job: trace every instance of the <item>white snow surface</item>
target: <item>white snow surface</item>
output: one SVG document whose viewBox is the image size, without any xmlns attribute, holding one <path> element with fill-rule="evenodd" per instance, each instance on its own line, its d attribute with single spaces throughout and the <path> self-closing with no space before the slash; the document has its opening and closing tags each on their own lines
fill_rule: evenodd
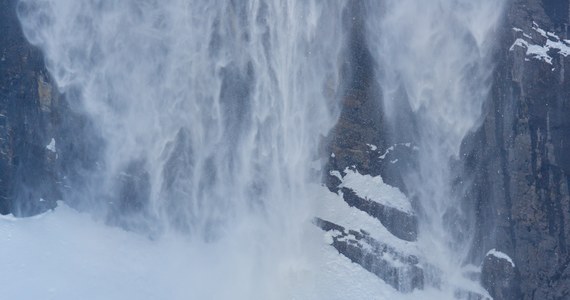
<svg viewBox="0 0 570 300">
<path fill-rule="evenodd" d="M 560 54 L 566 57 L 566 56 L 570 55 L 570 46 L 563 42 L 559 39 L 557 40 L 559 41 L 553 41 L 549 39 L 548 39 L 546 44 L 546 48 L 547 47 L 551 49 L 556 49 L 560 50 Z"/>
<path fill-rule="evenodd" d="M 546 46 L 542 46 L 531 44 L 523 39 L 518 38 L 508 50 L 513 51 L 515 46 L 520 46 L 518 47 L 526 48 L 526 55 L 536 59 L 541 60 L 548 63 L 548 64 L 552 64 L 552 57 L 548 55 L 549 48 Z"/>
<path fill-rule="evenodd" d="M 499 251 L 495 249 L 491 249 L 491 250 L 487 252 L 486 256 L 491 255 L 496 257 L 507 261 L 511 264 L 514 269 L 515 265 L 511 257 L 503 252 Z"/>
<path fill-rule="evenodd" d="M 52 152 L 55 153 L 56 151 L 56 143 L 54 138 L 52 138 L 50 142 L 46 147 L 46 149 L 47 149 Z"/>
<path fill-rule="evenodd" d="M 362 229 L 369 233 L 372 238 L 402 251 L 402 253 L 416 255 L 420 254 L 415 243 L 399 239 L 390 233 L 377 219 L 362 211 L 354 207 L 349 206 L 342 198 L 342 194 L 334 194 L 324 187 L 314 187 L 319 190 L 318 193 L 323 196 L 319 198 L 321 208 L 318 212 L 317 216 L 323 219 L 334 223 L 349 229 L 358 230 Z"/>
<path fill-rule="evenodd" d="M 331 172 L 331 175 L 338 177 L 342 182 L 339 186 L 348 188 L 354 191 L 359 197 L 373 201 L 389 207 L 397 209 L 407 213 L 413 214 L 411 204 L 407 197 L 397 188 L 384 183 L 380 175 L 373 177 L 369 175 L 363 175 L 347 168 L 343 171 L 347 174 L 343 177 L 340 177 L 340 173 L 336 172 L 335 173 Z M 398 161 L 397 160 L 392 162 L 394 163 Z"/>
<path fill-rule="evenodd" d="M 297 291 L 310 291 L 314 286 L 301 287 L 295 276 L 301 276 L 309 270 L 319 269 L 309 264 L 305 258 L 281 261 L 274 267 L 278 277 L 265 273 L 263 253 L 249 257 L 247 250 L 240 253 L 226 249 L 235 249 L 234 240 L 225 240 L 215 243 L 192 241 L 185 237 L 172 235 L 155 240 L 95 221 L 90 215 L 80 213 L 60 203 L 55 210 L 35 217 L 20 219 L 10 216 L 0 216 L 0 256 L 2 291 L 2 298 L 23 300 L 50 299 L 170 299 L 291 299 Z M 267 286 L 263 276 L 269 276 L 274 286 Z"/>
<path fill-rule="evenodd" d="M 55 210 L 31 218 L 16 218 L 12 216 L 0 216 L 0 256 L 2 291 L 2 298 L 25 300 L 50 299 L 66 300 L 85 299 L 142 299 L 210 299 L 214 300 L 235 299 L 392 299 L 416 299 L 411 295 L 402 295 L 378 278 L 341 255 L 324 240 L 322 230 L 307 222 L 303 255 L 280 261 L 274 268 L 279 277 L 271 277 L 272 286 L 267 286 L 266 276 L 274 276 L 260 272 L 263 254 L 249 258 L 247 254 L 231 252 L 233 240 L 210 243 L 200 242 L 176 235 L 171 235 L 152 240 L 138 234 L 107 226 L 87 214 L 78 212 L 60 202 Z M 272 250 L 262 247 L 271 262 Z"/>
</svg>

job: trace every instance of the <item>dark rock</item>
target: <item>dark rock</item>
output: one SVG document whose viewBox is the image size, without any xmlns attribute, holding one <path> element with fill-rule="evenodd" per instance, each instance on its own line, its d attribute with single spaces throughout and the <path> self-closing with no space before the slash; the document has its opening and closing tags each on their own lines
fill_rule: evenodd
<svg viewBox="0 0 570 300">
<path fill-rule="evenodd" d="M 82 202 L 90 202 L 84 191 L 91 190 L 83 187 L 91 180 L 92 171 L 98 168 L 97 162 L 104 144 L 91 123 L 81 112 L 77 91 L 70 89 L 66 95 L 61 95 L 46 68 L 41 51 L 27 42 L 22 32 L 16 13 L 16 0 L 0 1 L 0 80 L 0 214 L 12 213 L 18 216 L 30 216 L 54 208 L 57 200 L 67 199 L 69 204 L 80 208 Z M 46 148 L 53 138 L 55 142 L 55 152 Z"/>
<path fill-rule="evenodd" d="M 418 224 L 416 216 L 358 196 L 351 190 L 342 186 L 341 178 L 331 175 L 331 171 L 337 171 L 343 175 L 346 168 L 356 169 L 360 174 L 375 176 L 381 175 L 385 183 L 398 187 L 405 192 L 402 176 L 404 170 L 410 165 L 411 147 L 396 147 L 389 151 L 392 145 L 409 141 L 402 137 L 393 138 L 387 133 L 390 129 L 383 117 L 381 91 L 376 79 L 375 63 L 368 49 L 365 38 L 364 19 L 366 15 L 365 3 L 358 1 L 351 1 L 343 17 L 349 35 L 345 52 L 345 63 L 342 68 L 342 79 L 341 112 L 337 123 L 325 141 L 325 154 L 329 159 L 324 171 L 325 176 L 324 181 L 328 189 L 334 193 L 342 192 L 344 201 L 349 205 L 365 212 L 379 221 L 396 237 L 408 241 L 417 240 Z M 403 256 L 395 249 L 379 241 L 374 240 L 363 230 L 348 230 L 328 221 L 317 219 L 316 224 L 326 231 L 337 231 L 341 234 L 333 237 L 332 246 L 345 256 L 365 269 L 381 278 L 396 289 L 407 292 L 424 286 L 423 269 L 418 266 L 418 258 L 414 256 Z M 393 259 L 403 266 L 393 266 Z M 397 160 L 401 163 L 396 164 L 384 162 Z"/>
<path fill-rule="evenodd" d="M 371 164 L 377 161 L 375 152 L 370 150 L 368 144 L 377 146 L 383 152 L 388 142 L 384 140 L 381 102 L 377 95 L 379 95 L 379 87 L 374 77 L 374 63 L 365 41 L 363 25 L 364 7 L 359 1 L 353 1 L 344 16 L 345 25 L 350 33 L 347 42 L 348 46 L 345 52 L 346 60 L 342 67 L 343 81 L 341 103 L 341 112 L 338 122 L 329 134 L 325 144 L 327 145 L 326 155 L 335 154 L 330 158 L 324 174 L 329 174 L 329 170 L 343 170 L 349 167 L 354 167 L 364 174 L 377 175 L 381 172 Z M 333 181 L 331 185 L 327 184 L 329 188 L 335 186 Z"/>
<path fill-rule="evenodd" d="M 557 51 L 547 52 L 552 58 L 552 64 L 525 55 L 527 50 L 518 46 L 509 51 L 511 44 L 523 35 L 511 28 L 519 28 L 532 37 L 533 44 L 544 45 L 547 38 L 539 34 L 533 27 L 533 21 L 541 28 L 564 39 L 568 39 L 569 14 L 567 1 L 516 0 L 509 3 L 506 17 L 499 32 L 498 46 L 491 99 L 486 104 L 483 126 L 466 139 L 463 146 L 464 164 L 475 179 L 468 201 L 473 201 L 477 207 L 476 235 L 473 250 L 474 262 L 482 260 L 487 249 L 495 248 L 502 249 L 509 253 L 517 266 L 514 277 L 509 277 L 509 288 L 493 286 L 487 281 L 498 280 L 506 276 L 500 267 L 484 261 L 484 282 L 496 299 L 568 299 L 570 295 L 570 277 L 563 275 L 568 273 L 570 226 L 570 197 L 569 192 L 570 148 L 570 83 L 566 72 L 570 67 L 569 60 Z"/>
<path fill-rule="evenodd" d="M 340 232 L 344 232 L 345 230 L 345 228 L 332 222 L 324 220 L 320 218 L 315 218 L 314 221 L 315 225 L 317 225 L 317 226 L 325 231 L 329 231 L 336 230 Z"/>
<path fill-rule="evenodd" d="M 494 299 L 521 299 L 520 291 L 520 287 L 516 286 L 519 284 L 520 280 L 514 266 L 507 260 L 491 255 L 487 255 L 483 261 L 482 270 L 482 275 L 481 280 L 483 285 Z"/>
<path fill-rule="evenodd" d="M 355 192 L 343 186 L 341 189 L 344 200 L 351 206 L 353 206 L 367 213 L 381 222 L 391 234 L 403 240 L 409 241 L 413 241 L 417 240 L 418 225 L 416 216 L 399 210 L 394 208 L 388 207 L 376 202 L 357 196 Z"/>
<path fill-rule="evenodd" d="M 56 180 L 56 154 L 45 148 L 52 138 L 56 137 L 55 126 L 60 116 L 57 108 L 59 104 L 59 96 L 45 68 L 41 52 L 28 44 L 23 35 L 15 12 L 15 1 L 10 0 L 0 2 L 0 74 L 0 214 L 12 213 L 18 216 L 33 215 L 54 207 L 60 197 Z"/>
<path fill-rule="evenodd" d="M 416 256 L 403 254 L 394 248 L 372 238 L 369 234 L 362 230 L 357 231 L 351 229 L 347 230 L 343 227 L 329 221 L 318 218 L 314 221 L 317 226 L 326 231 L 333 232 L 332 239 L 332 245 L 337 251 L 362 267 L 385 281 L 386 283 L 403 292 L 410 292 L 414 290 L 423 288 L 424 284 L 424 276 L 423 269 L 418 265 L 419 261 Z"/>
</svg>

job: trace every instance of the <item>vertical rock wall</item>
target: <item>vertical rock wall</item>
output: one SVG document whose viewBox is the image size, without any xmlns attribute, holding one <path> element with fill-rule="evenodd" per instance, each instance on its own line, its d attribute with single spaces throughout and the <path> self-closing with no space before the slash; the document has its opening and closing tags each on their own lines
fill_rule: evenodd
<svg viewBox="0 0 570 300">
<path fill-rule="evenodd" d="M 34 215 L 55 207 L 57 201 L 64 198 L 79 205 L 79 200 L 86 197 L 75 192 L 83 189 L 77 187 L 85 183 L 90 171 L 97 167 L 97 156 L 103 146 L 101 139 L 96 136 L 93 123 L 81 113 L 81 104 L 74 101 L 77 91 L 69 90 L 62 96 L 58 91 L 47 70 L 41 51 L 28 43 L 22 32 L 17 15 L 17 0 L 4 0 L 0 5 L 0 214 L 12 213 L 18 216 Z"/>
<path fill-rule="evenodd" d="M 569 68 L 570 41 L 568 41 L 569 5 L 567 0 L 512 0 L 499 35 L 500 39 L 494 81 L 493 94 L 486 107 L 486 114 L 483 126 L 463 143 L 464 162 L 475 178 L 475 186 L 468 200 L 477 202 L 478 233 L 474 246 L 474 257 L 482 258 L 489 249 L 495 248 L 509 255 L 517 266 L 513 270 L 499 266 L 505 263 L 495 259 L 485 259 L 483 263 L 483 280 L 494 299 L 570 299 L 570 257 L 568 252 L 570 227 L 570 203 L 568 175 L 570 171 L 570 81 L 566 73 Z"/>
<path fill-rule="evenodd" d="M 54 128 L 59 122 L 59 96 L 52 84 L 45 68 L 41 52 L 28 44 L 23 35 L 15 11 L 15 1 L 0 1 L 0 169 L 0 213 L 5 214 L 27 215 L 36 214 L 53 207 L 58 196 L 55 179 L 55 164 L 57 153 L 53 151 L 58 147 L 47 147 L 56 133 Z"/>
</svg>

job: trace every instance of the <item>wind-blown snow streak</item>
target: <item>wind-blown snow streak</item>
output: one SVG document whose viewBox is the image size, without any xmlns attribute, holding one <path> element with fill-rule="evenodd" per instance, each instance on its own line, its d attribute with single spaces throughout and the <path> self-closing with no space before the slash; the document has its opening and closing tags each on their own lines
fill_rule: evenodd
<svg viewBox="0 0 570 300">
<path fill-rule="evenodd" d="M 457 174 L 452 174 L 450 161 L 458 158 L 461 142 L 468 133 L 480 124 L 482 105 L 488 96 L 493 68 L 491 56 L 494 29 L 502 13 L 503 1 L 487 0 L 476 1 L 464 0 L 440 0 L 430 1 L 408 0 L 388 0 L 379 5 L 377 1 L 370 1 L 367 27 L 371 52 L 378 64 L 377 75 L 382 90 L 385 113 L 395 132 L 395 143 L 411 141 L 421 149 L 416 156 L 417 167 L 404 178 L 410 199 L 415 199 L 420 210 L 420 221 L 419 248 L 426 251 L 425 255 L 429 263 L 442 270 L 442 278 L 426 278 L 450 293 L 448 298 L 454 298 L 454 292 L 468 289 L 461 274 L 461 266 L 466 263 L 472 236 L 472 211 L 461 206 L 462 191 L 452 188 L 452 182 Z M 409 119 L 410 114 L 415 123 L 411 126 L 399 123 Z"/>
<path fill-rule="evenodd" d="M 118 219 L 123 207 L 135 207 L 134 214 L 120 221 L 130 228 L 164 232 L 174 228 L 198 240 L 217 241 L 225 252 L 241 254 L 235 258 L 254 263 L 255 272 L 244 272 L 240 263 L 228 264 L 227 273 L 255 284 L 263 291 L 246 298 L 271 299 L 278 290 L 271 287 L 284 279 L 276 276 L 283 262 L 304 256 L 307 240 L 302 239 L 304 222 L 313 216 L 307 185 L 320 179 L 310 176 L 310 162 L 316 157 L 319 140 L 334 125 L 341 49 L 344 41 L 341 17 L 344 1 L 233 1 L 135 0 L 113 1 L 69 0 L 20 0 L 18 11 L 26 38 L 43 50 L 48 68 L 61 92 L 68 92 L 68 100 L 91 118 L 104 142 L 99 168 L 89 178 L 88 189 L 75 192 L 90 203 L 101 204 L 111 212 L 119 210 Z M 221 288 L 213 283 L 209 289 Z M 241 287 L 228 284 L 228 289 Z"/>
</svg>

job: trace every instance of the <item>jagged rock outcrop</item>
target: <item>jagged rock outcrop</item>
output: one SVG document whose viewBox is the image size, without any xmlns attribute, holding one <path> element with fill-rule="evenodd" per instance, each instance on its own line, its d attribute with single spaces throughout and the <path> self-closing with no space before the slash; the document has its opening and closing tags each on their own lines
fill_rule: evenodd
<svg viewBox="0 0 570 300">
<path fill-rule="evenodd" d="M 418 225 L 416 216 L 410 213 L 407 213 L 397 209 L 389 207 L 373 201 L 359 197 L 355 192 L 347 188 L 341 188 L 343 198 L 350 206 L 354 206 L 377 219 L 395 236 L 403 240 L 409 241 L 413 241 L 417 240 Z"/>
<path fill-rule="evenodd" d="M 403 189 L 402 179 L 398 176 L 402 166 L 396 164 L 399 156 L 408 155 L 413 150 L 410 144 L 390 145 L 391 141 L 386 133 L 380 98 L 381 93 L 374 73 L 374 63 L 366 44 L 363 25 L 364 5 L 354 0 L 344 16 L 344 21 L 350 33 L 343 72 L 344 92 L 342 99 L 342 110 L 336 126 L 332 129 L 326 141 L 325 154 L 329 156 L 324 172 L 324 182 L 329 191 L 340 196 L 338 198 L 351 208 L 364 212 L 387 230 L 394 238 L 411 242 L 416 241 L 418 232 L 418 220 L 412 209 L 404 209 L 387 205 L 378 200 L 359 195 L 357 190 L 343 184 L 348 172 L 371 178 L 382 175 L 380 182 L 367 182 L 358 180 L 368 186 L 364 189 L 377 189 L 381 186 L 388 186 L 397 191 L 409 206 L 409 201 L 398 188 Z M 314 223 L 332 236 L 331 245 L 340 253 L 402 292 L 410 292 L 424 286 L 424 272 L 416 256 L 402 253 L 402 249 L 396 249 L 386 241 L 374 239 L 367 233 L 366 228 L 346 228 L 335 223 L 338 220 L 328 220 L 317 218 Z"/>
<path fill-rule="evenodd" d="M 374 176 L 381 175 L 387 183 L 403 189 L 404 187 L 393 163 L 384 163 L 387 155 L 396 152 L 405 153 L 408 147 L 403 147 L 405 151 L 395 151 L 394 145 L 389 145 L 389 138 L 386 132 L 380 98 L 381 93 L 374 74 L 374 63 L 368 49 L 364 35 L 363 21 L 364 15 L 364 4 L 354 2 L 345 15 L 345 21 L 350 32 L 347 53 L 347 59 L 343 69 L 343 75 L 345 79 L 345 90 L 342 102 L 342 109 L 338 122 L 329 135 L 327 151 L 330 155 L 325 171 L 325 183 L 329 190 L 336 193 L 341 190 L 344 199 L 348 204 L 366 212 L 380 221 L 391 232 L 399 238 L 410 241 L 417 239 L 417 219 L 414 215 L 397 210 L 358 196 L 352 190 L 339 186 L 340 179 L 330 174 L 333 170 L 341 173 L 347 168 L 353 168 L 363 174 Z"/>
<path fill-rule="evenodd" d="M 423 288 L 424 284 L 424 280 L 423 269 L 418 266 L 419 261 L 416 256 L 402 254 L 391 246 L 374 239 L 365 231 L 361 229 L 358 231 L 348 229 L 323 219 L 316 218 L 315 223 L 317 226 L 331 234 L 332 242 L 332 246 L 353 262 L 359 264 L 365 269 L 381 278 L 396 289 L 405 292 L 409 292 L 417 288 Z"/>
</svg>

